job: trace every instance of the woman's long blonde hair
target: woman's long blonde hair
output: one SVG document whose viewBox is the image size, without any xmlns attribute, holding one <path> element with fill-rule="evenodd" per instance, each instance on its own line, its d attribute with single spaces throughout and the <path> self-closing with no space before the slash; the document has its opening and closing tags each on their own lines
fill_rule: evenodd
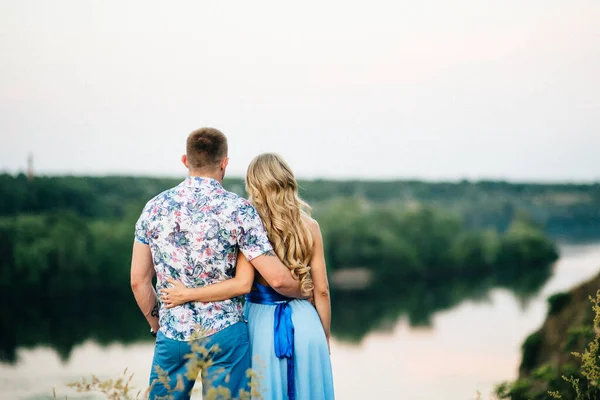
<svg viewBox="0 0 600 400">
<path fill-rule="evenodd" d="M 276 254 L 289 269 L 294 277 L 300 280 L 302 293 L 307 295 L 314 287 L 308 264 L 312 256 L 313 250 L 313 238 L 305 217 L 310 215 L 311 207 L 298 196 L 298 186 L 291 168 L 280 155 L 272 153 L 263 153 L 254 158 L 249 165 L 246 177 L 246 189 L 250 200 L 256 208 L 265 225 L 269 239 L 273 246 Z"/>
</svg>

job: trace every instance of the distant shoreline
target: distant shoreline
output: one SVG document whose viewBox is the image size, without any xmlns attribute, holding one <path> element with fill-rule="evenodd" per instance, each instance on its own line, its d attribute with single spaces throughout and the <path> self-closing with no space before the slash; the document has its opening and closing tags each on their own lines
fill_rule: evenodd
<svg viewBox="0 0 600 400">
<path fill-rule="evenodd" d="M 409 177 L 400 177 L 394 178 L 388 177 L 382 178 L 360 177 L 307 177 L 297 176 L 298 180 L 302 182 L 319 182 L 380 183 L 388 184 L 393 183 L 402 183 L 406 184 L 415 183 L 420 183 L 436 185 L 441 184 L 461 185 L 468 184 L 489 184 L 487 183 L 510 185 L 553 186 L 600 186 L 600 177 L 594 180 L 579 180 L 575 179 L 571 180 L 558 179 L 554 180 L 538 180 L 534 179 L 518 180 L 503 178 L 467 178 L 444 179 Z M 135 174 L 88 174 L 66 173 L 42 173 L 35 177 L 40 178 L 128 178 L 154 179 L 161 180 L 183 180 L 186 175 L 183 173 L 180 175 L 157 175 Z M 4 175 L 8 175 L 14 178 L 25 173 L 21 172 L 16 173 L 7 171 L 0 171 L 0 176 Z M 225 180 L 244 180 L 244 175 L 233 175 L 231 176 L 226 176 Z"/>
</svg>

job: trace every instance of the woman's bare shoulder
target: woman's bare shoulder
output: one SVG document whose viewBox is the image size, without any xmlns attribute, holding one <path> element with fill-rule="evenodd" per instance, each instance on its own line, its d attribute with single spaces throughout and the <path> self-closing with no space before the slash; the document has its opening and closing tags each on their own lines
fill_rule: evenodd
<svg viewBox="0 0 600 400">
<path fill-rule="evenodd" d="M 313 218 L 308 215 L 304 214 L 306 215 L 303 215 L 304 220 L 307 224 L 310 229 L 313 236 L 319 236 L 321 235 L 319 223 Z"/>
</svg>

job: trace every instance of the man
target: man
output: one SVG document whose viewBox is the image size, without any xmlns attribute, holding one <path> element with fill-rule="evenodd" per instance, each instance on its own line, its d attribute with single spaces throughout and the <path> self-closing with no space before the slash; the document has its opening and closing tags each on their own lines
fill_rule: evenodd
<svg viewBox="0 0 600 400">
<path fill-rule="evenodd" d="M 131 271 L 131 284 L 137 303 L 150 325 L 152 334 L 157 338 L 150 380 L 150 399 L 170 395 L 177 399 L 188 399 L 196 378 L 187 373 L 186 356 L 192 352 L 189 340 L 201 338 L 203 347 L 209 348 L 216 344 L 220 350 L 212 356 L 209 365 L 202 372 L 203 390 L 205 394 L 209 386 L 228 388 L 232 396 L 237 397 L 242 389 L 247 390 L 248 380 L 246 373 L 250 366 L 250 352 L 247 327 L 243 319 L 241 298 L 209 303 L 192 302 L 170 309 L 160 307 L 151 279 L 156 273 L 158 290 L 168 287 L 167 278 L 179 280 L 189 287 L 199 287 L 233 278 L 238 250 L 246 257 L 275 290 L 288 297 L 301 297 L 299 282 L 295 280 L 274 253 L 261 220 L 253 206 L 245 199 L 223 189 L 222 182 L 228 162 L 227 138 L 219 131 L 212 128 L 201 128 L 188 135 L 186 154 L 181 159 L 190 174 L 181 184 L 158 195 L 147 203 L 136 225 Z M 174 391 L 179 376 L 183 377 L 184 389 Z M 168 383 L 162 376 L 162 370 L 169 376 Z"/>
</svg>

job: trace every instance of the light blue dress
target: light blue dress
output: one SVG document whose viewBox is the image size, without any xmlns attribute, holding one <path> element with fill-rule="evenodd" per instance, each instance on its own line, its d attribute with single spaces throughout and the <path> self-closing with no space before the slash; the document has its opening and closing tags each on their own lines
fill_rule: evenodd
<svg viewBox="0 0 600 400">
<path fill-rule="evenodd" d="M 252 369 L 258 376 L 254 383 L 259 389 L 262 397 L 253 396 L 252 399 L 277 400 L 334 400 L 334 392 L 331 362 L 325 335 L 319 316 L 314 306 L 306 300 L 290 299 L 280 295 L 271 288 L 255 283 L 255 290 L 246 296 L 245 315 L 248 322 L 252 357 Z M 288 370 L 295 378 L 288 380 Z"/>
</svg>

